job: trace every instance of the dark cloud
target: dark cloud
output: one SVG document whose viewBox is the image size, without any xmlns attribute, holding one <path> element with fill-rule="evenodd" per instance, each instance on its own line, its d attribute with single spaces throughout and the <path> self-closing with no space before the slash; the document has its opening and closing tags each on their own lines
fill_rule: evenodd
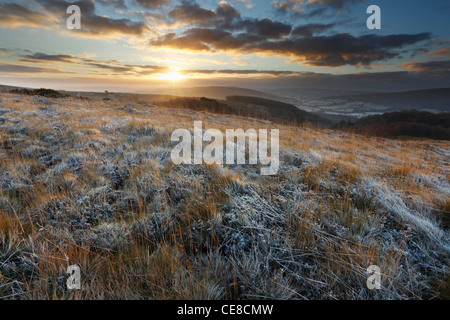
<svg viewBox="0 0 450 320">
<path fill-rule="evenodd" d="M 335 24 L 331 23 L 333 24 L 310 24 L 302 26 L 297 27 L 292 31 L 292 35 L 295 36 L 307 37 L 311 37 L 315 34 L 328 30 L 335 26 Z"/>
<path fill-rule="evenodd" d="M 16 56 L 21 57 L 20 62 L 24 62 L 37 64 L 61 63 L 63 67 L 72 66 L 85 68 L 89 68 L 89 73 L 95 75 L 125 75 L 136 76 L 149 75 L 159 73 L 164 73 L 169 71 L 169 67 L 149 65 L 137 65 L 123 64 L 118 60 L 98 60 L 80 57 L 67 54 L 48 54 L 40 52 L 36 52 L 24 55 L 18 55 Z M 16 64 L 9 67 L 3 66 L 3 72 L 13 72 L 25 73 L 29 71 L 31 73 L 48 72 L 53 69 L 38 67 L 34 67 L 16 68 Z M 56 72 L 66 72 L 62 70 Z"/>
<path fill-rule="evenodd" d="M 374 34 L 357 36 L 347 33 L 332 33 L 334 27 L 340 24 L 327 24 L 315 23 L 294 27 L 290 24 L 266 18 L 245 18 L 230 2 L 220 1 L 215 10 L 203 8 L 195 1 L 180 0 L 166 15 L 160 14 L 163 10 L 147 13 L 158 17 L 162 23 L 187 25 L 175 32 L 162 34 L 147 41 L 151 46 L 183 50 L 212 52 L 225 51 L 245 54 L 260 53 L 284 57 L 308 66 L 329 67 L 338 67 L 346 65 L 361 66 L 369 66 L 374 63 L 406 55 L 426 53 L 427 47 L 412 46 L 431 38 L 430 33 L 389 35 Z M 10 26 L 21 25 L 60 26 L 61 30 L 65 27 L 67 7 L 74 3 L 68 0 L 33 0 L 41 6 L 28 8 L 16 3 L 0 3 L 0 23 Z M 102 37 L 115 36 L 134 36 L 143 39 L 151 30 L 146 23 L 128 19 L 115 19 L 97 14 L 94 0 L 79 0 L 76 4 L 80 6 L 82 13 L 82 30 L 72 31 L 77 33 Z M 21 56 L 23 62 L 34 63 L 59 62 L 79 64 L 101 70 L 138 74 L 144 71 L 148 73 L 156 72 L 156 68 L 145 68 L 138 66 L 125 66 L 116 61 L 90 61 L 69 55 L 50 55 L 42 53 L 31 53 Z M 295 8 L 305 16 L 311 15 L 317 10 L 338 10 L 364 0 L 281 0 L 272 2 L 273 6 L 282 12 Z M 405 65 L 410 70 L 446 70 L 444 62 L 432 61 L 428 62 Z M 147 9 L 160 9 L 171 0 L 132 0 Z M 98 3 L 119 7 L 127 4 L 123 0 L 100 0 Z M 429 54 L 439 57 L 447 57 L 449 53 L 448 46 Z M 308 12 L 302 12 L 303 8 L 308 8 Z M 137 15 L 132 19 L 138 19 L 142 16 Z"/>
<path fill-rule="evenodd" d="M 210 21 L 216 17 L 216 12 L 212 10 L 205 9 L 200 7 L 197 3 L 188 1 L 182 1 L 182 3 L 174 8 L 169 12 L 168 16 L 176 22 L 186 23 L 189 24 L 193 24 L 206 21 Z"/>
<path fill-rule="evenodd" d="M 126 6 L 125 0 L 100 0 L 100 3 L 107 5 L 111 5 L 117 8 L 122 9 L 127 9 L 127 4 Z"/>
<path fill-rule="evenodd" d="M 170 3 L 171 0 L 136 0 L 136 1 L 141 7 L 152 10 L 161 8 L 166 4 Z"/>
<path fill-rule="evenodd" d="M 59 0 L 36 0 L 46 11 L 60 14 L 65 16 L 67 8 L 71 5 L 75 4 L 80 7 L 83 17 L 87 16 L 88 17 L 95 16 L 95 4 L 93 0 L 80 0 L 76 2 Z M 65 23 L 65 18 L 64 21 Z"/>
<path fill-rule="evenodd" d="M 196 51 L 233 50 L 231 51 L 266 53 L 288 57 L 311 66 L 336 67 L 347 65 L 369 65 L 374 62 L 384 60 L 398 56 L 397 49 L 426 40 L 430 39 L 430 34 L 426 33 L 410 35 L 390 35 L 386 36 L 370 35 L 356 37 L 349 34 L 337 34 L 329 36 L 305 36 L 305 28 L 303 32 L 304 37 L 279 39 L 271 42 L 270 37 L 283 34 L 261 28 L 252 33 L 245 33 L 235 34 L 222 30 L 202 28 L 194 28 L 186 31 L 183 36 L 178 37 L 173 33 L 152 41 L 151 45 Z M 296 32 L 300 35 L 302 30 Z"/>
<path fill-rule="evenodd" d="M 215 11 L 203 8 L 195 1 L 191 1 L 183 0 L 182 2 L 168 13 L 169 23 L 194 24 L 205 27 L 214 26 L 223 29 L 230 30 L 236 28 L 236 22 L 242 22 L 241 13 L 230 4 L 224 1 L 220 2 Z"/>
<path fill-rule="evenodd" d="M 310 18 L 316 16 L 320 16 L 324 15 L 328 12 L 346 9 L 350 6 L 358 2 L 363 2 L 366 0 L 281 0 L 277 0 L 272 2 L 272 6 L 276 9 L 277 12 L 283 14 L 300 15 L 304 17 Z"/>
<path fill-rule="evenodd" d="M 433 72 L 442 73 L 449 73 L 450 71 L 450 60 L 435 60 L 437 61 L 417 62 L 410 62 L 402 64 L 402 66 L 406 68 L 409 71 Z"/>
<path fill-rule="evenodd" d="M 29 62 L 73 62 L 75 58 L 74 56 L 70 55 L 61 54 L 59 55 L 50 55 L 43 53 L 33 53 L 35 54 L 25 55 L 24 58 L 20 61 Z"/>
<path fill-rule="evenodd" d="M 103 35 L 119 35 L 138 36 L 142 36 L 151 29 L 144 23 L 138 23 L 132 22 L 128 19 L 113 19 L 105 17 L 97 16 L 93 16 L 83 20 L 82 24 L 83 28 L 87 28 L 87 32 L 92 34 Z"/>
<path fill-rule="evenodd" d="M 133 75 L 137 76 L 157 74 L 171 72 L 169 67 L 164 66 L 148 65 L 122 64 L 120 60 L 98 60 L 65 54 L 48 54 L 40 52 L 35 52 L 25 55 L 21 55 L 22 59 L 20 61 L 32 63 L 62 63 L 68 65 L 75 65 L 83 67 L 89 67 L 92 74 L 99 74 L 95 71 L 109 71 L 113 74 L 129 75 Z M 288 71 L 266 70 L 248 70 L 224 69 L 220 70 L 205 69 L 201 70 L 185 70 L 179 72 L 186 74 L 217 74 L 268 75 L 290 75 L 297 74 L 297 72 Z M 20 72 L 26 72 L 26 70 L 32 70 L 29 72 L 45 72 L 50 69 L 35 67 L 27 67 Z M 206 33 L 202 36 L 210 40 L 218 35 Z M 14 65 L 10 68 L 5 68 L 5 70 L 13 70 Z M 223 37 L 231 33 L 224 32 Z M 197 29 L 197 32 L 202 32 L 205 30 Z"/>
<path fill-rule="evenodd" d="M 160 37 L 156 40 L 151 40 L 150 45 L 158 47 L 169 47 L 175 49 L 181 50 L 202 51 L 212 51 L 211 47 L 207 44 L 203 43 L 199 37 L 199 41 L 192 41 L 191 35 L 181 36 L 177 36 L 176 33 L 169 33 Z M 215 32 L 212 29 L 211 32 Z"/>
<path fill-rule="evenodd" d="M 363 2 L 366 0 L 308 0 L 308 5 L 314 5 L 327 6 L 336 9 L 341 9 L 348 6 L 358 2 Z"/>
<path fill-rule="evenodd" d="M 159 66 L 137 65 L 132 65 L 116 63 L 114 64 L 107 63 L 100 61 L 91 62 L 83 63 L 84 66 L 92 67 L 98 70 L 103 70 L 111 72 L 108 74 L 118 75 L 141 76 L 146 75 L 150 75 L 160 73 L 165 73 L 169 71 L 168 67 Z M 93 75 L 97 72 L 92 72 Z"/>
<path fill-rule="evenodd" d="M 291 33 L 292 27 L 289 25 L 266 18 L 262 19 L 251 19 L 242 20 L 235 24 L 235 29 L 244 29 L 248 33 L 260 36 L 271 39 L 277 39 L 283 36 L 287 35 Z"/>
<path fill-rule="evenodd" d="M 0 73 L 60 73 L 61 71 L 56 69 L 48 68 L 32 67 L 21 65 L 4 64 L 0 64 Z"/>
<path fill-rule="evenodd" d="M 52 21 L 48 16 L 40 12 L 15 3 L 2 3 L 0 6 L 0 23 L 9 27 L 26 26 L 45 26 Z"/>
<path fill-rule="evenodd" d="M 221 1 L 216 11 L 219 18 L 220 21 L 221 19 L 222 24 L 228 25 L 232 24 L 235 20 L 240 19 L 241 19 L 241 12 L 237 10 L 230 4 L 224 1 Z"/>
<path fill-rule="evenodd" d="M 294 30 L 291 25 L 266 18 L 262 19 L 255 19 L 243 18 L 240 13 L 230 4 L 224 1 L 220 2 L 219 6 L 215 11 L 203 9 L 196 3 L 184 1 L 169 14 L 172 19 L 176 17 L 181 21 L 193 22 L 199 27 L 192 27 L 179 34 L 173 32 L 154 39 L 149 42 L 152 46 L 194 51 L 231 51 L 243 53 L 266 53 L 286 57 L 310 66 L 329 67 L 338 67 L 346 65 L 363 66 L 400 56 L 402 48 L 430 39 L 431 35 L 427 33 L 408 35 L 404 34 L 381 36 L 377 35 L 355 36 L 345 33 L 328 35 L 324 36 L 320 34 L 333 28 L 337 24 L 310 24 L 296 27 Z M 338 8 L 354 1 L 316 1 L 307 3 L 317 5 L 325 5 Z"/>
<path fill-rule="evenodd" d="M 169 47 L 175 49 L 196 51 L 237 50 L 241 50 L 244 44 L 248 44 L 257 42 L 264 41 L 264 38 L 256 35 L 245 33 L 234 34 L 228 31 L 215 29 L 199 28 L 193 28 L 186 31 L 183 36 L 178 36 L 174 33 L 168 34 L 156 40 L 150 42 L 151 45 L 159 47 Z"/>
<path fill-rule="evenodd" d="M 117 35 L 140 36 L 144 35 L 150 28 L 144 23 L 134 22 L 128 19 L 115 19 L 103 16 L 95 15 L 95 3 L 91 0 L 82 0 L 75 3 L 79 6 L 83 16 L 82 23 L 82 29 L 78 32 L 94 35 Z M 36 0 L 39 2 L 45 7 L 45 9 L 55 14 L 55 15 L 65 14 L 67 7 L 74 3 L 60 0 Z M 67 16 L 64 15 L 64 23 Z"/>
<path fill-rule="evenodd" d="M 258 45 L 257 49 L 266 52 L 273 53 L 279 55 L 291 55 L 293 59 L 312 66 L 333 67 L 337 67 L 345 65 L 363 65 L 367 66 L 375 62 L 393 58 L 398 56 L 396 49 L 430 39 L 430 34 L 426 33 L 411 35 L 395 35 L 383 36 L 371 35 L 356 37 L 349 34 L 339 34 L 328 36 L 307 37 L 295 39 L 289 39 L 279 42 L 266 42 Z"/>
<path fill-rule="evenodd" d="M 89 67 L 93 67 L 94 69 L 108 71 L 115 75 L 122 75 L 137 76 L 150 75 L 160 73 L 165 73 L 169 71 L 168 67 L 161 66 L 147 65 L 139 65 L 121 64 L 120 61 L 113 60 L 107 61 L 99 61 L 91 59 L 81 59 L 79 63 L 80 65 Z M 95 72 L 92 73 L 95 74 Z"/>
<path fill-rule="evenodd" d="M 240 49 L 244 43 L 253 43 L 270 39 L 278 39 L 291 33 L 292 27 L 287 24 L 272 20 L 268 18 L 260 19 L 243 19 L 240 12 L 230 4 L 224 1 L 220 2 L 219 5 L 215 11 L 201 8 L 198 4 L 186 1 L 182 1 L 182 3 L 171 11 L 168 16 L 172 19 L 172 23 L 178 23 L 197 24 L 199 28 L 191 28 L 187 30 L 181 35 L 174 33 L 169 33 L 151 41 L 150 44 L 154 46 L 170 47 L 176 49 L 198 51 L 207 51 Z"/>
<path fill-rule="evenodd" d="M 56 0 L 36 0 L 36 3 L 40 5 L 36 7 L 27 7 L 14 3 L 6 3 L 0 4 L 0 23 L 12 27 L 20 26 L 43 27 L 47 28 L 55 25 L 59 25 L 64 28 L 66 23 L 67 16 L 66 11 L 68 7 L 74 3 L 70 1 Z M 143 36 L 146 32 L 150 31 L 149 27 L 144 23 L 138 22 L 134 22 L 128 19 L 115 19 L 97 15 L 95 13 L 95 6 L 93 0 L 81 0 L 75 3 L 80 7 L 82 14 L 82 29 L 74 31 L 83 34 L 101 36 L 121 35 L 130 36 Z"/>
<path fill-rule="evenodd" d="M 273 7 L 278 11 L 282 13 L 301 13 L 305 10 L 304 9 L 300 9 L 304 3 L 304 1 L 302 0 L 288 0 L 284 1 L 276 1 L 272 2 Z"/>
<path fill-rule="evenodd" d="M 102 69 L 114 72 L 115 73 L 125 74 L 130 72 L 134 70 L 133 69 L 132 67 L 116 65 L 111 65 L 99 63 L 94 63 L 90 62 L 85 64 L 84 65 L 92 67 L 99 69 Z"/>
<path fill-rule="evenodd" d="M 263 35 L 268 38 L 275 39 L 290 33 L 292 28 L 290 25 L 266 18 L 260 19 L 245 19 L 241 17 L 241 13 L 237 10 L 228 2 L 221 1 L 215 11 L 207 9 L 201 8 L 198 3 L 189 1 L 182 1 L 182 3 L 169 12 L 168 16 L 170 23 L 189 24 L 195 24 L 201 27 L 212 27 L 218 30 L 232 31 L 235 32 L 244 31 L 249 34 L 254 35 Z M 203 48 L 205 46 L 199 46 Z"/>
</svg>

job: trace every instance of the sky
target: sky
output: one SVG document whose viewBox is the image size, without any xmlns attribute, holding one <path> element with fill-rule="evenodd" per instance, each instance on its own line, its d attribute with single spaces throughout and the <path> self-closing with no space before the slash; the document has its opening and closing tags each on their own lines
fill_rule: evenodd
<svg viewBox="0 0 450 320">
<path fill-rule="evenodd" d="M 376 91 L 408 90 L 450 86 L 450 0 L 227 0 L 88 0 L 74 1 L 52 0 L 0 0 L 0 84 L 74 90 L 146 91 L 151 92 L 160 88 L 219 85 L 238 86 L 257 89 L 310 87 L 319 88 Z M 70 15 L 66 10 L 72 4 L 79 5 L 81 12 L 81 29 L 68 30 L 66 22 Z M 368 29 L 366 23 L 370 15 L 365 12 L 371 4 L 381 8 L 381 29 Z"/>
</svg>

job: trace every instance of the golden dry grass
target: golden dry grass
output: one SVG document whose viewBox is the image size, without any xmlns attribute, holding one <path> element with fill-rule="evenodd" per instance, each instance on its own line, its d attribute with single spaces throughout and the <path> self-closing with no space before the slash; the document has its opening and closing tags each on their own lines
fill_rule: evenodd
<svg viewBox="0 0 450 320">
<path fill-rule="evenodd" d="M 114 101 L 40 98 L 7 94 L 0 94 L 0 298 L 11 299 L 244 299 L 248 298 L 303 299 L 420 299 L 444 297 L 448 281 L 449 243 L 448 232 L 438 220 L 449 214 L 449 142 L 420 140 L 400 141 L 358 136 L 330 130 L 276 125 L 256 119 L 137 105 L 125 105 Z M 260 177 L 258 166 L 174 166 L 170 160 L 171 132 L 179 128 L 193 129 L 193 122 L 200 120 L 206 128 L 228 129 L 275 128 L 280 130 L 280 172 L 274 177 Z M 373 291 L 366 288 L 367 267 L 373 264 L 379 265 L 383 273 L 383 290 Z M 82 269 L 82 290 L 67 291 L 65 269 L 73 263 Z"/>
</svg>

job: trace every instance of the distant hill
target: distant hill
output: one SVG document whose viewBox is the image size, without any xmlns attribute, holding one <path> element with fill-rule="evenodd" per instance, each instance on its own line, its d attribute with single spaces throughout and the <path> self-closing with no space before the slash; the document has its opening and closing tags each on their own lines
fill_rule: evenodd
<svg viewBox="0 0 450 320">
<path fill-rule="evenodd" d="M 284 122 L 288 119 L 295 121 L 306 118 L 313 123 L 336 123 L 342 120 L 350 120 L 354 122 L 357 117 L 385 112 L 396 112 L 407 109 L 414 109 L 433 112 L 450 112 L 450 88 L 430 89 L 391 93 L 381 92 L 359 92 L 337 91 L 325 89 L 314 89 L 306 90 L 295 88 L 274 90 L 270 93 L 244 88 L 220 86 L 211 86 L 209 87 L 201 87 L 170 89 L 161 89 L 151 94 L 119 92 L 91 92 L 69 91 L 59 90 L 63 94 L 67 94 L 73 97 L 122 101 L 131 103 L 152 104 L 172 100 L 178 97 L 191 97 L 195 100 L 203 98 L 216 100 L 228 105 L 237 104 L 233 109 L 233 114 L 240 113 L 261 118 L 273 118 Z M 4 85 L 0 85 L 0 90 L 6 92 L 16 89 L 33 89 Z M 198 105 L 194 108 L 205 108 Z M 275 110 L 282 111 L 278 115 Z M 277 101 L 273 103 L 266 100 Z M 211 110 L 211 105 L 207 108 Z"/>
<path fill-rule="evenodd" d="M 69 97 L 69 95 L 65 93 L 51 89 L 39 88 L 41 89 L 27 89 L 21 88 L 23 89 L 12 89 L 8 91 L 11 93 L 17 94 L 32 95 L 37 95 L 46 97 L 57 98 L 62 98 Z"/>
<path fill-rule="evenodd" d="M 438 89 L 432 89 L 390 93 L 383 93 L 379 92 L 375 93 L 367 93 L 357 94 L 359 93 L 344 95 L 338 95 L 334 97 L 331 94 L 327 99 L 342 99 L 343 97 L 347 100 L 352 101 L 358 101 L 387 106 L 393 111 L 399 111 L 405 109 L 426 109 L 443 111 L 445 112 L 450 110 L 450 88 L 442 88 Z"/>
<path fill-rule="evenodd" d="M 164 94 L 187 97 L 204 97 L 214 99 L 226 99 L 227 96 L 232 96 L 236 95 L 245 96 L 251 96 L 267 98 L 277 98 L 275 95 L 266 93 L 264 92 L 250 89 L 234 87 L 213 86 L 209 87 L 202 87 L 184 88 L 164 89 L 157 92 Z"/>
<path fill-rule="evenodd" d="M 387 113 L 379 115 L 374 115 L 362 118 L 355 122 L 343 121 L 336 127 L 347 129 L 359 133 L 384 137 L 388 138 L 405 136 L 445 140 L 450 140 L 450 112 L 444 113 L 435 113 L 413 110 L 403 110 L 405 111 Z"/>
<path fill-rule="evenodd" d="M 301 123 L 308 122 L 316 124 L 328 125 L 329 121 L 313 113 L 302 110 L 291 104 L 275 100 L 257 97 L 245 96 L 229 96 L 226 100 L 228 103 L 245 106 L 251 110 L 258 110 L 259 115 L 262 116 L 267 115 L 267 117 L 273 117 L 287 123 Z"/>
<path fill-rule="evenodd" d="M 140 94 L 132 93 L 110 92 L 86 92 L 64 91 L 68 94 L 73 97 L 78 97 L 94 99 L 103 99 L 119 101 L 133 103 L 147 104 L 151 104 L 156 101 L 167 100 L 173 98 L 174 96 L 167 95 L 163 94 Z"/>
<path fill-rule="evenodd" d="M 7 92 L 11 90 L 18 89 L 23 89 L 24 87 L 13 86 L 5 85 L 0 84 L 0 91 Z"/>
<path fill-rule="evenodd" d="M 435 126 L 439 126 L 445 128 L 450 128 L 450 112 L 437 114 L 429 112 L 414 110 L 403 110 L 405 111 L 387 113 L 379 115 L 374 115 L 368 116 L 360 119 L 355 123 L 358 125 L 381 124 L 391 124 L 397 122 L 406 122 L 424 124 Z"/>
<path fill-rule="evenodd" d="M 108 98 L 114 100 L 128 100 L 131 102 L 146 101 L 151 103 L 152 101 L 167 100 L 176 97 L 201 97 L 224 100 L 228 96 L 233 96 L 237 95 L 242 96 L 250 96 L 267 98 L 272 99 L 277 99 L 278 97 L 272 94 L 250 89 L 236 87 L 214 86 L 209 87 L 176 88 L 158 90 L 153 93 L 145 93 L 141 92 L 137 93 L 117 92 L 106 92 L 71 91 L 59 90 L 73 97 L 81 97 L 79 96 L 95 99 Z M 4 85 L 0 85 L 0 90 L 7 92 L 16 89 L 32 89 L 30 88 L 20 87 Z"/>
<path fill-rule="evenodd" d="M 160 94 L 143 94 L 115 92 L 111 92 L 105 91 L 101 92 L 75 91 L 58 90 L 39 88 L 41 89 L 3 85 L 0 84 L 0 91 L 18 94 L 33 95 L 38 95 L 50 97 L 68 97 L 88 99 L 100 99 L 113 100 L 134 103 L 146 104 L 156 102 L 154 101 L 168 100 L 175 97 L 175 96 Z"/>
<path fill-rule="evenodd" d="M 249 96 L 230 96 L 223 100 L 219 100 L 203 97 L 199 98 L 185 97 L 178 97 L 163 101 L 156 102 L 157 105 L 172 108 L 190 109 L 197 111 L 204 111 L 219 114 L 226 114 L 257 118 L 272 121 L 278 123 L 298 125 L 306 122 L 317 125 L 326 126 L 331 125 L 329 121 L 315 114 L 299 109 L 293 105 L 274 100 Z"/>
</svg>

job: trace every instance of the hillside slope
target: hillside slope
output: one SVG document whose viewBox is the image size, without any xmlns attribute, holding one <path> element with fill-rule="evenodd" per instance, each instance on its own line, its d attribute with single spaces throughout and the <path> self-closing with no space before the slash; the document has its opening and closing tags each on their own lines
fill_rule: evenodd
<svg viewBox="0 0 450 320">
<path fill-rule="evenodd" d="M 402 137 L 414 137 L 444 140 L 450 140 L 450 113 L 435 113 L 413 110 L 405 110 L 398 112 L 394 112 L 368 116 L 353 122 L 347 121 L 340 122 L 336 127 L 342 129 L 358 133 L 389 138 Z"/>
<path fill-rule="evenodd" d="M 237 87 L 213 86 L 208 87 L 203 87 L 181 88 L 176 88 L 159 90 L 158 93 L 186 97 L 204 97 L 212 99 L 224 99 L 228 96 L 237 95 L 246 96 L 250 96 L 268 98 L 276 98 L 275 95 L 260 91 L 256 90 L 249 89 Z"/>
<path fill-rule="evenodd" d="M 402 141 L 364 137 L 331 130 L 274 125 L 257 119 L 102 100 L 65 98 L 57 99 L 0 93 L 0 272 L 0 298 L 83 299 L 387 299 L 448 298 L 449 232 L 447 227 L 450 208 L 450 144 L 442 141 Z M 174 144 L 170 139 L 172 131 L 179 128 L 193 129 L 193 121 L 202 121 L 205 128 L 229 129 L 276 128 L 280 130 L 280 170 L 276 176 L 259 176 L 259 165 L 210 166 L 206 165 L 174 165 L 169 157 Z M 75 263 L 82 269 L 82 290 L 66 290 L 66 268 Z M 382 273 L 382 290 L 368 290 L 366 269 L 371 265 L 378 265 Z"/>
<path fill-rule="evenodd" d="M 208 112 L 221 115 L 234 115 L 266 120 L 281 124 L 300 125 L 307 123 L 322 126 L 331 126 L 330 121 L 315 114 L 299 109 L 291 104 L 264 98 L 249 96 L 229 96 L 224 100 L 216 100 L 203 97 L 199 98 L 187 97 L 181 97 L 169 99 L 165 101 L 158 101 L 154 102 L 156 105 L 165 107 L 187 109 L 197 111 Z"/>
</svg>

